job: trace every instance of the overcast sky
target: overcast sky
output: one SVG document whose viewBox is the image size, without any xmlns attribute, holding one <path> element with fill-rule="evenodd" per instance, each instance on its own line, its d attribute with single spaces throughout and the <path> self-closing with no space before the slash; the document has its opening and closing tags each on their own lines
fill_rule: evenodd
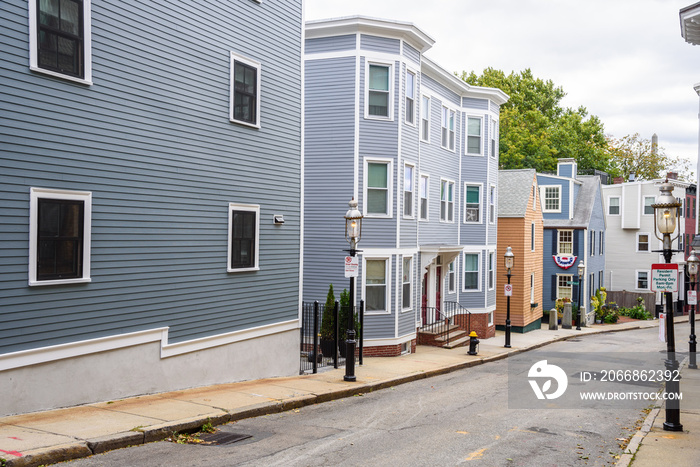
<svg viewBox="0 0 700 467">
<path fill-rule="evenodd" d="M 700 47 L 686 43 L 680 33 L 679 10 L 697 0 L 351 0 L 306 0 L 306 20 L 359 15 L 410 22 L 433 38 L 436 44 L 425 54 L 450 72 L 473 71 L 480 73 L 487 67 L 518 72 L 530 67 L 535 77 L 551 80 L 568 94 L 563 101 L 565 107 L 585 106 L 589 113 L 598 116 L 604 124 L 606 133 L 617 138 L 636 133 L 650 139 L 653 132 L 659 136 L 659 144 L 669 155 L 690 158 L 695 166 L 698 157 L 699 99 L 692 86 L 700 81 Z"/>
</svg>

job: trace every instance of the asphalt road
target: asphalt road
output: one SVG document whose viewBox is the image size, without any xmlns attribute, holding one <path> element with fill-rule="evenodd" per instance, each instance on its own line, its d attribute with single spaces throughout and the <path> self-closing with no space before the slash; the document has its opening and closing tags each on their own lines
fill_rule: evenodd
<svg viewBox="0 0 700 467">
<path fill-rule="evenodd" d="M 368 394 L 307 407 L 289 412 L 250 419 L 222 426 L 219 433 L 235 433 L 251 437 L 228 445 L 198 445 L 161 442 L 114 451 L 70 462 L 71 467 L 104 466 L 339 466 L 414 466 L 467 464 L 490 466 L 590 466 L 613 465 L 621 451 L 621 445 L 636 432 L 636 426 L 645 416 L 650 403 L 642 400 L 627 404 L 628 408 L 602 409 L 549 408 L 523 409 L 510 408 L 508 395 L 509 359 L 479 366 L 398 386 Z M 553 352 L 570 352 L 577 355 L 604 355 L 613 361 L 616 355 L 638 355 L 641 360 L 662 352 L 666 345 L 658 341 L 658 329 L 648 329 L 586 336 L 572 341 L 559 342 L 524 354 L 535 362 Z M 687 350 L 688 325 L 676 324 L 677 350 Z"/>
</svg>

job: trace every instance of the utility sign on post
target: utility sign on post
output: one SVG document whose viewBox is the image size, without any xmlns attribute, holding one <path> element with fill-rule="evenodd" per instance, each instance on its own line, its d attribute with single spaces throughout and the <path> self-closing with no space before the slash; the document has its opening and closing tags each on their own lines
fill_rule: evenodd
<svg viewBox="0 0 700 467">
<path fill-rule="evenodd" d="M 678 292 L 678 264 L 673 264 L 661 263 L 659 264 L 652 264 L 652 277 L 651 290 L 654 292 Z"/>
<path fill-rule="evenodd" d="M 512 285 L 510 284 L 505 284 L 504 293 L 505 291 L 505 296 L 512 296 Z"/>
<path fill-rule="evenodd" d="M 354 277 L 358 277 L 359 269 L 359 257 L 355 256 L 356 257 L 350 256 L 345 256 L 345 277 L 347 278 Z"/>
<path fill-rule="evenodd" d="M 687 292 L 688 305 L 697 305 L 697 293 L 695 290 L 691 290 Z"/>
</svg>

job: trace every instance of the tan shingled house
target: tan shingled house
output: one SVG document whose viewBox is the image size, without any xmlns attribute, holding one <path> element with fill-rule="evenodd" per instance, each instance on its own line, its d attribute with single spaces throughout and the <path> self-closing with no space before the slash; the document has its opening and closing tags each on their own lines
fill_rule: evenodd
<svg viewBox="0 0 700 467">
<path fill-rule="evenodd" d="M 511 277 L 513 291 L 510 307 L 511 331 L 523 333 L 540 328 L 542 319 L 543 243 L 543 219 L 535 170 L 531 169 L 499 170 L 498 191 L 498 233 L 497 246 L 498 252 L 497 303 L 495 317 L 496 329 L 504 329 L 506 320 L 507 302 L 504 292 L 504 287 L 507 282 L 506 272 L 503 266 L 503 254 L 510 245 L 515 256 L 515 262 Z"/>
</svg>

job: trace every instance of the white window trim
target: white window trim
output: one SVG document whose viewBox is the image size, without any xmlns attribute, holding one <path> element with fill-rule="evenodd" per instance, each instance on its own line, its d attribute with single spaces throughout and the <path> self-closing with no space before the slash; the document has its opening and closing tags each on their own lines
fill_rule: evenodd
<svg viewBox="0 0 700 467">
<path fill-rule="evenodd" d="M 230 50 L 230 81 L 229 112 L 229 120 L 234 123 L 254 128 L 261 128 L 261 116 L 260 112 L 261 106 L 261 91 L 262 87 L 261 76 L 261 72 L 262 66 L 260 62 L 251 59 L 240 55 Z M 236 60 L 247 65 L 255 68 L 257 73 L 256 81 L 257 85 L 256 94 L 256 118 L 254 123 L 234 119 L 234 64 Z"/>
<path fill-rule="evenodd" d="M 644 290 L 648 291 L 650 290 L 651 280 L 651 271 L 649 270 L 635 270 L 635 278 L 634 280 L 635 290 L 644 291 Z M 640 271 L 647 274 L 647 288 L 640 288 L 638 287 L 639 281 L 639 275 Z"/>
<path fill-rule="evenodd" d="M 531 222 L 531 251 L 534 252 L 536 251 L 536 227 L 535 222 Z"/>
<path fill-rule="evenodd" d="M 441 216 L 440 221 L 442 223 L 454 223 L 455 211 L 455 202 L 456 192 L 454 188 L 456 183 L 452 180 L 441 178 L 440 181 L 440 193 L 442 193 L 442 187 L 443 182 L 446 182 L 449 188 L 449 184 L 452 184 L 453 188 L 452 198 L 452 202 L 453 207 L 452 212 L 452 219 L 450 220 L 447 215 L 449 213 L 449 209 L 446 208 L 446 218 L 443 220 Z M 440 196 L 440 209 L 442 204 L 442 194 Z M 450 202 L 446 200 L 446 207 L 449 207 Z"/>
<path fill-rule="evenodd" d="M 492 118 L 491 123 L 492 123 L 491 128 L 491 137 L 489 143 L 489 149 L 491 153 L 491 158 L 496 158 L 498 154 L 499 148 L 499 142 L 497 138 L 499 129 L 499 121 Z M 493 145 L 490 143 L 493 142 Z"/>
<path fill-rule="evenodd" d="M 483 183 L 476 183 L 464 182 L 464 197 L 465 197 L 463 202 L 464 206 L 463 213 L 463 223 L 468 224 L 483 224 L 483 207 L 482 203 L 483 197 L 482 198 L 483 190 Z M 479 217 L 478 221 L 468 221 L 466 213 L 467 213 L 467 204 L 466 200 L 467 192 L 467 187 L 479 187 Z"/>
<path fill-rule="evenodd" d="M 598 245 L 599 253 L 597 254 L 601 255 L 604 255 L 604 244 L 605 236 L 604 234 L 605 232 L 601 230 L 599 233 L 599 247 Z"/>
<path fill-rule="evenodd" d="M 654 204 L 656 200 L 656 196 L 652 196 L 645 195 L 642 199 L 642 203 L 641 210 L 642 210 L 641 214 L 644 216 L 654 216 L 653 209 L 651 214 L 647 214 L 644 212 L 647 198 L 651 198 L 652 200 L 652 204 Z"/>
<path fill-rule="evenodd" d="M 607 201 L 607 215 L 610 216 L 621 216 L 622 211 L 621 206 L 621 197 L 619 196 L 608 196 Z M 618 214 L 614 214 L 610 213 L 611 201 L 611 199 L 617 199 L 618 201 L 618 206 L 617 206 L 619 211 Z"/>
<path fill-rule="evenodd" d="M 40 286 L 91 282 L 90 271 L 91 260 L 90 256 L 91 248 L 91 204 L 92 192 L 37 188 L 33 187 L 30 190 L 30 215 L 29 238 L 29 258 L 28 281 L 29 286 Z M 37 281 L 37 269 L 36 264 L 37 258 L 38 220 L 38 198 L 84 201 L 83 234 L 83 249 L 82 256 L 83 260 L 82 271 L 82 277 L 78 278 L 46 280 Z"/>
<path fill-rule="evenodd" d="M 542 211 L 544 213 L 562 213 L 562 185 L 540 185 L 540 196 Z M 546 188 L 558 188 L 558 199 L 559 209 L 546 209 Z"/>
<path fill-rule="evenodd" d="M 465 132 L 465 136 L 464 147 L 465 155 L 472 156 L 484 156 L 483 146 L 484 136 L 484 123 L 485 119 L 483 115 L 472 115 L 468 114 L 464 116 Z M 479 153 L 470 153 L 468 147 L 469 149 L 469 141 L 468 124 L 470 118 L 477 119 L 481 120 L 480 129 L 480 135 Z"/>
<path fill-rule="evenodd" d="M 494 313 L 493 311 L 489 311 L 488 313 L 487 311 L 488 319 L 488 326 L 492 326 L 494 323 Z"/>
<path fill-rule="evenodd" d="M 363 184 L 363 209 L 364 217 L 375 218 L 393 218 L 393 159 L 385 158 L 365 158 L 363 162 L 363 175 L 364 179 Z M 388 193 L 387 198 L 387 213 L 383 214 L 369 213 L 367 209 L 368 172 L 368 167 L 369 163 L 381 163 L 387 165 L 387 189 Z"/>
<path fill-rule="evenodd" d="M 487 202 L 488 204 L 488 211 L 489 221 L 488 219 L 489 224 L 493 225 L 496 223 L 497 215 L 497 196 L 498 196 L 495 184 L 491 184 Z M 493 197 L 491 196 L 491 192 L 493 192 Z"/>
<path fill-rule="evenodd" d="M 362 300 L 366 300 L 366 274 L 367 268 L 366 264 L 368 260 L 385 260 L 385 285 L 386 289 L 385 298 L 385 310 L 373 311 L 369 311 L 365 310 L 365 315 L 391 315 L 391 287 L 390 289 L 391 281 L 391 256 L 362 256 Z"/>
<path fill-rule="evenodd" d="M 260 205 L 229 203 L 228 210 L 228 228 L 227 263 L 227 272 L 232 273 L 255 271 L 259 270 L 259 246 L 260 224 Z M 232 268 L 231 265 L 232 241 L 232 232 L 233 212 L 234 210 L 239 211 L 244 211 L 255 212 L 256 216 L 255 228 L 254 265 L 253 267 L 243 268 Z"/>
<path fill-rule="evenodd" d="M 414 264 L 413 255 L 403 255 L 401 263 L 402 270 L 401 281 L 401 312 L 407 312 L 413 310 L 414 294 L 414 278 L 413 274 Z M 403 281 L 403 263 L 405 259 L 410 259 L 410 264 L 411 270 L 409 278 L 410 292 L 410 304 L 408 308 L 403 308 L 403 287 L 405 283 Z"/>
<path fill-rule="evenodd" d="M 575 254 L 574 247 L 574 239 L 575 231 L 571 229 L 558 229 L 556 232 L 557 238 L 557 250 L 556 254 L 559 255 L 561 254 L 561 233 L 564 232 L 571 232 L 571 240 L 572 252 L 570 253 L 565 253 L 563 254 L 569 255 L 573 255 Z"/>
<path fill-rule="evenodd" d="M 84 78 L 80 78 L 45 69 L 39 67 L 38 62 L 38 19 L 37 2 L 34 0 L 28 0 L 29 9 L 28 13 L 29 19 L 29 40 L 30 70 L 51 76 L 87 85 L 92 85 L 91 34 L 91 0 L 83 0 L 83 29 Z"/>
<path fill-rule="evenodd" d="M 456 269 L 457 263 L 456 259 L 447 265 L 447 279 L 448 288 L 447 293 L 452 294 L 456 293 L 457 287 L 457 280 Z M 449 281 L 450 274 L 454 275 L 454 282 L 450 288 L 450 279 Z"/>
<path fill-rule="evenodd" d="M 462 292 L 465 293 L 480 293 L 482 290 L 482 262 L 481 260 L 482 256 L 482 252 L 470 251 L 464 251 L 462 254 Z M 477 289 L 466 289 L 465 287 L 464 272 L 465 274 L 466 261 L 464 256 L 468 254 L 473 254 L 477 255 L 478 259 L 477 284 L 478 285 Z"/>
<path fill-rule="evenodd" d="M 651 253 L 652 243 L 652 237 L 650 233 L 646 232 L 637 232 L 636 235 L 635 249 L 636 253 Z M 640 250 L 639 247 L 639 239 L 640 235 L 647 235 L 647 239 L 648 249 L 647 251 Z"/>
<path fill-rule="evenodd" d="M 404 163 L 403 188 L 401 200 L 402 202 L 402 208 L 401 212 L 404 219 L 415 219 L 416 202 L 415 204 L 416 196 L 416 176 L 415 178 L 416 170 L 415 165 L 411 163 Z M 405 195 L 406 191 L 405 174 L 408 167 L 412 168 L 412 186 L 411 195 L 412 203 L 410 216 L 405 214 Z"/>
<path fill-rule="evenodd" d="M 429 221 L 430 217 L 430 175 L 421 173 L 418 179 L 418 207 L 417 205 L 418 213 L 418 218 L 419 222 L 425 222 Z M 421 203 L 422 199 L 420 195 L 420 182 L 422 178 L 426 178 L 426 218 L 419 217 L 421 216 Z"/>
<path fill-rule="evenodd" d="M 442 148 L 451 152 L 456 152 L 456 139 L 457 115 L 457 111 L 454 109 L 443 104 L 441 107 L 441 124 L 440 143 Z M 452 147 L 449 146 L 450 142 L 450 132 L 449 125 L 450 115 L 453 119 L 453 128 L 452 132 L 453 138 L 453 142 L 454 146 Z M 442 144 L 442 130 L 447 128 L 447 146 Z M 445 122 L 447 126 L 443 126 L 443 113 L 447 110 L 447 121 Z"/>
<path fill-rule="evenodd" d="M 596 231 L 590 229 L 589 234 L 589 244 L 590 242 L 589 248 L 590 252 L 590 256 L 595 256 L 596 238 Z"/>
<path fill-rule="evenodd" d="M 368 58 L 365 60 L 364 89 L 364 119 L 387 121 L 394 121 L 394 62 L 385 61 Z M 369 115 L 369 75 L 370 65 L 384 66 L 389 68 L 388 111 L 388 116 L 384 117 L 385 116 Z"/>
<path fill-rule="evenodd" d="M 496 285 L 497 280 L 496 275 L 496 255 L 495 251 L 488 251 L 486 255 L 487 261 L 487 290 L 494 290 Z M 488 284 L 491 274 L 493 274 L 493 280 L 490 286 Z"/>
<path fill-rule="evenodd" d="M 420 141 L 427 143 L 430 143 L 430 137 L 431 117 L 432 101 L 432 97 L 425 94 L 421 94 L 421 100 L 419 116 L 420 120 L 419 134 Z M 428 129 L 427 134 L 428 138 L 423 140 L 423 101 L 424 97 L 428 101 L 427 124 Z"/>
<path fill-rule="evenodd" d="M 418 74 L 413 70 L 407 67 L 405 71 L 404 86 L 404 123 L 409 126 L 416 127 L 417 122 L 418 118 L 417 117 L 419 105 L 416 97 L 419 95 L 417 91 L 418 89 Z M 412 98 L 413 102 L 413 122 L 407 121 L 406 99 L 408 96 L 406 93 L 406 88 L 407 78 L 408 74 L 412 74 L 414 78 L 414 94 Z"/>
<path fill-rule="evenodd" d="M 531 278 L 530 285 L 530 303 L 531 305 L 535 303 L 535 273 L 531 273 L 530 278 Z"/>
</svg>

